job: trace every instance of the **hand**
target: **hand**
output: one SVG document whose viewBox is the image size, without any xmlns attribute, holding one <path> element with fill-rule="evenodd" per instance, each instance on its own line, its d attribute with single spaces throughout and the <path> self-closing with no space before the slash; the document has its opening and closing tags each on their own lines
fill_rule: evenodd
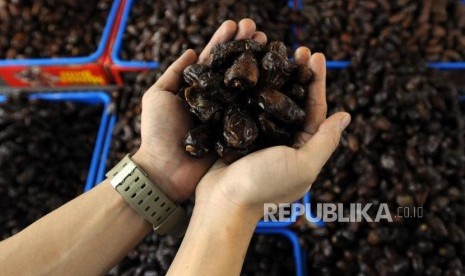
<svg viewBox="0 0 465 276">
<path fill-rule="evenodd" d="M 326 72 L 325 57 L 320 53 L 312 54 L 308 48 L 300 47 L 295 53 L 294 57 L 297 63 L 305 64 L 311 68 L 315 74 L 315 78 L 308 88 L 309 95 L 306 105 L 307 117 L 302 131 L 296 135 L 294 147 L 278 146 L 264 149 L 251 154 L 227 166 L 220 159 L 213 165 L 201 180 L 196 192 L 196 203 L 205 206 L 215 206 L 238 207 L 242 210 L 248 210 L 242 214 L 252 214 L 252 220 L 259 220 L 263 215 L 263 203 L 290 203 L 303 196 L 309 189 L 324 165 L 338 145 L 342 132 L 350 122 L 350 115 L 344 112 L 339 112 L 326 119 L 327 112 L 325 84 Z"/>
<path fill-rule="evenodd" d="M 142 101 L 141 134 L 141 147 L 132 158 L 139 165 L 148 173 L 150 179 L 169 197 L 173 200 L 179 202 L 186 199 L 192 195 L 197 184 L 216 159 L 213 155 L 201 159 L 197 159 L 187 156 L 182 145 L 182 140 L 187 131 L 192 128 L 193 124 L 191 117 L 176 94 L 180 88 L 182 81 L 182 72 L 187 66 L 197 62 L 197 54 L 192 50 L 188 50 L 174 62 L 158 80 L 144 95 Z M 233 39 L 254 39 L 260 43 L 265 44 L 267 39 L 263 32 L 257 32 L 255 23 L 249 19 L 243 19 L 238 24 L 230 20 L 223 23 L 215 33 L 210 41 L 198 58 L 198 63 L 208 63 L 210 52 L 215 44 L 226 42 Z"/>
</svg>

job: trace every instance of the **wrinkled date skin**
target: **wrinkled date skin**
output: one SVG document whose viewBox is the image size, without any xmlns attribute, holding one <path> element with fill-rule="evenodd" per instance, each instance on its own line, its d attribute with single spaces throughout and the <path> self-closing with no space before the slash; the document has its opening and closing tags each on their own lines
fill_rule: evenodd
<svg viewBox="0 0 465 276">
<path fill-rule="evenodd" d="M 225 114 L 224 125 L 224 129 L 223 136 L 228 145 L 237 148 L 243 149 L 249 147 L 256 139 L 258 134 L 258 130 L 257 126 L 252 118 L 245 109 L 244 107 L 240 106 L 232 106 L 227 110 Z"/>
<path fill-rule="evenodd" d="M 213 68 L 221 68 L 226 66 L 240 54 L 246 51 L 250 51 L 256 53 L 262 51 L 263 47 L 257 42 L 254 40 L 249 39 L 245 40 L 238 40 L 227 43 L 222 44 L 218 44 L 214 46 L 211 52 L 211 61 L 210 66 Z"/>
<path fill-rule="evenodd" d="M 268 52 L 262 60 L 263 76 L 263 81 L 268 87 L 276 89 L 280 89 L 286 82 L 286 81 L 292 72 L 294 68 L 293 64 L 286 58 L 272 52 Z"/>
<path fill-rule="evenodd" d="M 271 145 L 288 144 L 291 139 L 291 135 L 285 128 L 280 128 L 277 124 L 272 121 L 266 113 L 259 113 L 258 118 L 260 129 L 266 136 L 264 139 L 266 140 L 265 143 Z"/>
<path fill-rule="evenodd" d="M 183 74 L 184 80 L 187 84 L 192 85 L 196 83 L 199 83 L 199 79 L 204 73 L 208 71 L 208 66 L 200 64 L 192 64 L 194 65 L 190 65 L 184 69 Z"/>
<path fill-rule="evenodd" d="M 197 122 L 201 123 L 186 134 L 184 141 L 185 150 L 188 155 L 195 157 L 203 157 L 207 152 L 215 151 L 225 164 L 229 164 L 256 150 L 277 145 L 291 145 L 293 136 L 301 127 L 306 115 L 305 110 L 305 103 L 307 96 L 307 89 L 313 78 L 313 72 L 308 68 L 302 65 L 298 65 L 287 58 L 287 50 L 285 45 L 278 41 L 272 42 L 266 47 L 252 40 L 239 40 L 216 45 L 212 49 L 210 66 L 196 64 L 187 67 L 183 73 L 185 84 L 178 94 L 186 103 L 191 113 L 197 118 Z"/>
<path fill-rule="evenodd" d="M 238 58 L 230 68 L 226 71 L 224 81 L 225 85 L 230 88 L 240 90 L 240 91 L 249 89 L 256 86 L 259 76 L 259 70 L 257 62 L 252 52 L 245 52 Z"/>
<path fill-rule="evenodd" d="M 209 99 L 204 95 L 206 92 L 197 86 L 192 86 L 184 90 L 185 99 L 190 107 L 191 112 L 195 114 L 202 123 L 206 124 L 217 123 L 221 121 L 222 114 L 223 108 L 220 104 L 214 101 Z"/>
<path fill-rule="evenodd" d="M 259 105 L 265 112 L 279 120 L 284 123 L 289 124 L 293 126 L 300 126 L 303 122 L 305 118 L 305 111 L 301 108 L 292 100 L 284 94 L 276 90 L 272 89 L 267 89 L 262 91 L 259 97 Z"/>
</svg>

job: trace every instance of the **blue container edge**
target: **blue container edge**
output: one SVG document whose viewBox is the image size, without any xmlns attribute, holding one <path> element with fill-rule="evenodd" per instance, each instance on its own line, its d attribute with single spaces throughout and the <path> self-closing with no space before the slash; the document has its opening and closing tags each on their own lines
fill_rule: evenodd
<svg viewBox="0 0 465 276">
<path fill-rule="evenodd" d="M 124 7 L 123 12 L 116 37 L 115 38 L 115 42 L 112 49 L 110 54 L 112 60 L 114 64 L 118 66 L 131 68 L 152 69 L 157 69 L 159 66 L 159 62 L 155 61 L 150 62 L 142 61 L 137 61 L 133 60 L 127 61 L 121 59 L 119 55 L 122 46 L 124 33 L 126 29 L 127 23 L 131 10 L 132 6 L 134 2 L 133 0 L 127 0 Z"/>
<path fill-rule="evenodd" d="M 29 96 L 30 99 L 38 99 L 50 101 L 67 101 L 80 102 L 90 104 L 97 104 L 101 103 L 103 106 L 103 110 L 97 134 L 92 156 L 84 189 L 84 191 L 87 191 L 87 187 L 91 186 L 94 182 L 97 167 L 103 144 L 103 139 L 106 133 L 108 117 L 107 108 L 111 100 L 108 94 L 102 91 L 85 92 L 73 91 L 74 92 L 58 93 L 47 93 L 49 92 L 31 93 Z M 8 95 L 2 94 L 0 96 L 0 102 L 6 101 Z"/>
<path fill-rule="evenodd" d="M 108 126 L 103 146 L 101 157 L 99 164 L 99 166 L 94 184 L 94 186 L 100 183 L 100 182 L 104 180 L 105 176 L 106 164 L 111 146 L 111 142 L 113 133 L 113 130 L 117 120 L 117 116 L 113 114 L 110 117 Z M 93 186 L 92 186 L 88 188 L 91 189 Z"/>
<path fill-rule="evenodd" d="M 290 240 L 293 248 L 294 262 L 295 260 L 296 270 L 296 276 L 304 276 L 305 272 L 303 263 L 303 259 L 304 255 L 298 239 L 297 234 L 288 229 L 277 228 L 259 229 L 258 228 L 255 230 L 255 234 L 280 234 L 284 236 Z"/>
<path fill-rule="evenodd" d="M 0 60 L 0 67 L 15 66 L 43 66 L 66 65 L 71 65 L 89 63 L 96 61 L 100 57 L 101 57 L 104 51 L 111 33 L 112 27 L 115 20 L 117 14 L 118 8 L 122 0 L 114 0 L 106 21 L 104 29 L 96 51 L 88 56 L 76 57 L 41 58 L 17 59 L 6 59 Z"/>
</svg>

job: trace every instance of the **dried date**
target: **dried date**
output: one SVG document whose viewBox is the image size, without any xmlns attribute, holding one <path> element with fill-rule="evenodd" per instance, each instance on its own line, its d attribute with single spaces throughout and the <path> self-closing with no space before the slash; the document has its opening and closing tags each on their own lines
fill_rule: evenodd
<svg viewBox="0 0 465 276">
<path fill-rule="evenodd" d="M 224 127 L 223 136 L 227 144 L 232 147 L 242 149 L 250 147 L 257 137 L 258 135 L 258 128 L 256 124 L 250 115 L 247 111 L 243 106 L 236 105 L 232 106 L 226 111 L 224 121 Z"/>
<path fill-rule="evenodd" d="M 274 117 L 284 123 L 293 126 L 300 126 L 303 122 L 305 118 L 305 111 L 297 105 L 294 101 L 284 94 L 276 90 L 272 89 L 266 89 L 260 93 L 258 103 L 259 101 L 259 107 L 271 116 Z"/>
<path fill-rule="evenodd" d="M 211 58 L 210 67 L 215 68 L 223 68 L 227 66 L 236 58 L 241 54 L 247 51 L 250 51 L 255 53 L 263 51 L 263 47 L 255 40 L 248 39 L 246 40 L 237 40 L 221 44 L 218 44 L 213 47 L 211 53 Z"/>
<path fill-rule="evenodd" d="M 194 85 L 195 83 L 199 83 L 199 79 L 202 75 L 208 71 L 208 66 L 200 64 L 192 64 L 194 65 L 190 65 L 184 69 L 183 73 L 183 77 L 185 82 L 190 85 Z"/>
<path fill-rule="evenodd" d="M 259 70 L 256 58 L 254 56 L 252 52 L 246 52 L 241 54 L 231 67 L 226 71 L 225 75 L 224 82 L 226 86 L 232 89 L 236 89 L 240 91 L 249 89 L 255 87 L 258 81 L 259 75 Z"/>
<path fill-rule="evenodd" d="M 209 124 L 219 123 L 221 120 L 223 111 L 223 107 L 218 103 L 212 100 L 208 99 L 205 95 L 206 92 L 197 86 L 192 86 L 184 90 L 185 99 L 189 106 L 192 113 L 197 115 L 198 119 L 205 124 Z"/>
<path fill-rule="evenodd" d="M 190 65 L 184 72 L 184 78 L 186 85 L 177 93 L 183 97 L 190 111 L 202 123 L 199 128 L 204 130 L 200 134 L 196 128 L 187 133 L 185 143 L 187 154 L 201 158 L 211 147 L 204 144 L 197 145 L 195 135 L 209 141 L 216 140 L 215 149 L 216 153 L 228 164 L 258 149 L 278 145 L 291 145 L 295 132 L 301 127 L 306 115 L 304 107 L 308 87 L 313 77 L 313 73 L 309 68 L 305 68 L 288 59 L 286 46 L 282 42 L 276 41 L 272 42 L 265 47 L 252 40 L 239 40 L 216 45 L 212 48 L 210 65 Z M 204 128 L 208 128 L 210 137 L 206 137 Z M 278 91 L 277 87 L 282 87 L 283 93 Z"/>
</svg>

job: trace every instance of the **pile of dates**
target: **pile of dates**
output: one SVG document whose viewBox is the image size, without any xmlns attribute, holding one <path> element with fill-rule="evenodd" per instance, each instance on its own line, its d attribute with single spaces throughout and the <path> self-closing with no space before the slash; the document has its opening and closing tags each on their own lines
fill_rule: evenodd
<svg viewBox="0 0 465 276">
<path fill-rule="evenodd" d="M 412 52 L 399 41 L 392 50 L 389 44 L 393 37 L 380 35 L 370 38 L 373 47 L 358 49 L 366 54 L 357 55 L 348 69 L 330 71 L 328 75 L 328 114 L 345 109 L 352 114 L 352 123 L 344 132 L 339 149 L 325 167 L 312 187 L 312 208 L 316 208 L 316 203 L 343 203 L 347 212 L 351 203 L 374 204 L 368 211 L 373 220 L 381 204 L 387 204 L 393 221 L 370 222 L 366 220 L 354 223 L 340 222 L 327 222 L 325 228 L 306 228 L 300 235 L 304 247 L 308 254 L 308 266 L 310 275 L 463 275 L 465 268 L 465 161 L 464 122 L 456 89 L 453 83 L 440 72 L 428 69 L 426 61 L 419 52 Z"/>
<path fill-rule="evenodd" d="M 373 46 L 369 39 L 378 35 L 388 37 L 393 41 L 387 41 L 387 47 L 393 48 L 397 42 L 401 42 L 403 47 L 412 52 L 416 52 L 429 61 L 460 61 L 465 59 L 465 6 L 461 0 L 426 0 L 422 1 L 410 0 L 370 0 L 358 1 L 334 0 L 330 1 L 310 0 L 302 0 L 303 7 L 300 20 L 306 22 L 302 24 L 294 20 L 300 29 L 296 32 L 299 43 L 307 46 L 314 51 L 322 51 L 330 60 L 347 60 L 354 56 L 358 49 Z"/>
<path fill-rule="evenodd" d="M 8 100 L 0 105 L 0 208 L 3 212 L 0 216 L 0 241 L 17 233 L 35 221 L 82 193 L 87 176 L 102 113 L 102 107 L 98 105 L 91 105 L 72 102 L 53 102 L 38 100 L 29 100 L 26 95 L 11 95 Z"/>
<path fill-rule="evenodd" d="M 242 18 L 250 18 L 256 22 L 258 30 L 265 32 L 270 40 L 279 40 L 284 41 L 286 45 L 293 45 L 294 41 L 289 21 L 296 17 L 296 12 L 289 8 L 287 0 L 276 0 L 272 1 L 264 0 L 238 0 L 234 1 L 226 0 L 209 1 L 205 0 L 179 0 L 175 1 L 155 0 L 138 0 L 132 6 L 125 32 L 120 56 L 124 60 L 159 61 L 161 70 L 165 69 L 182 53 L 188 49 L 194 49 L 197 53 L 201 52 L 219 26 L 225 21 L 229 19 L 239 22 Z"/>
<path fill-rule="evenodd" d="M 307 93 L 307 88 L 312 79 L 313 73 L 306 65 L 298 64 L 288 59 L 286 46 L 282 42 L 276 41 L 264 46 L 253 40 L 238 40 L 216 45 L 211 51 L 211 60 L 209 65 L 199 64 L 190 65 L 183 72 L 184 80 L 187 85 L 181 89 L 180 93 L 191 113 L 195 115 L 198 124 L 186 134 L 183 142 L 187 153 L 194 157 L 202 157 L 209 153 L 215 151 L 227 165 L 254 151 L 264 148 L 279 145 L 291 145 L 295 134 L 302 126 L 306 115 L 305 104 Z"/>
<path fill-rule="evenodd" d="M 84 56 L 88 55 L 96 50 L 100 41 L 108 15 L 114 0 L 94 0 L 83 3 L 77 0 L 3 0 L 0 3 L 0 59 L 50 58 L 73 56 Z"/>
</svg>

